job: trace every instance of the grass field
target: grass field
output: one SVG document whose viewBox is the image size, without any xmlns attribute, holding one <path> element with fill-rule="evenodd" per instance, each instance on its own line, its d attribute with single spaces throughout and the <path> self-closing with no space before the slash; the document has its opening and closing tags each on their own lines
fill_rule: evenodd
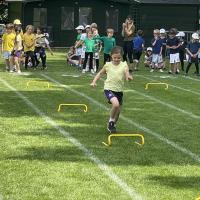
<svg viewBox="0 0 200 200">
<path fill-rule="evenodd" d="M 184 77 L 183 75 L 169 76 L 166 72 L 162 74 L 158 72 L 151 73 L 143 67 L 134 75 L 134 81 L 127 83 L 125 92 L 123 108 L 117 129 L 123 133 L 142 133 L 146 141 L 143 147 L 137 146 L 132 138 L 114 138 L 111 148 L 105 146 L 101 143 L 106 140 L 108 135 L 106 128 L 110 105 L 106 102 L 103 92 L 103 81 L 99 81 L 95 89 L 88 86 L 93 77 L 89 74 L 82 75 L 77 69 L 66 65 L 64 53 L 58 52 L 53 56 L 48 56 L 48 71 L 35 71 L 29 70 L 21 75 L 6 73 L 2 59 L 0 65 L 0 158 L 0 200 L 127 200 L 131 199 L 138 200 L 195 200 L 200 194 L 200 80 L 193 75 L 194 67 L 190 71 L 190 77 Z M 84 113 L 81 107 L 64 107 L 61 112 L 57 112 L 59 103 L 83 103 L 88 105 L 88 112 Z M 147 82 L 160 82 L 169 83 L 169 89 L 164 91 L 164 86 L 150 86 L 149 90 L 144 89 Z M 26 83 L 33 80 L 39 81 L 27 88 Z M 52 87 L 48 88 L 43 81 L 48 81 Z"/>
</svg>

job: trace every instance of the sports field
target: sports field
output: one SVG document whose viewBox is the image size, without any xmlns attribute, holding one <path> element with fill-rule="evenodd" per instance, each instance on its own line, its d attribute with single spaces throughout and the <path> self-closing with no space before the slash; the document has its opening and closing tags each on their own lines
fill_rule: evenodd
<svg viewBox="0 0 200 200">
<path fill-rule="evenodd" d="M 0 65 L 0 177 L 0 200 L 7 200 L 141 200 L 194 200 L 200 196 L 200 79 L 193 75 L 194 67 L 190 71 L 190 76 L 186 77 L 179 75 L 174 76 L 158 72 L 151 73 L 143 66 L 134 76 L 134 81 L 126 83 L 123 108 L 117 129 L 120 133 L 140 133 L 144 135 L 145 143 L 142 147 L 134 143 L 135 138 L 113 138 L 112 147 L 107 147 L 101 143 L 106 142 L 108 134 L 106 128 L 110 106 L 106 101 L 103 92 L 103 80 L 99 81 L 96 88 L 91 88 L 89 85 L 93 77 L 88 73 L 82 75 L 78 70 L 67 65 L 65 61 L 65 53 L 58 52 L 53 56 L 48 55 L 48 69 L 44 71 L 39 70 L 35 71 L 29 70 L 20 75 L 6 72 L 2 58 Z M 83 112 L 83 107 L 63 107 L 61 112 L 56 112 L 60 103 L 82 103 L 88 105 L 88 112 Z M 154 85 L 145 90 L 145 84 L 149 82 L 160 82 L 168 83 L 170 88 L 166 91 L 164 85 Z M 27 87 L 27 81 L 39 81 L 31 84 Z M 50 82 L 50 88 L 47 87 L 46 81 Z"/>
</svg>

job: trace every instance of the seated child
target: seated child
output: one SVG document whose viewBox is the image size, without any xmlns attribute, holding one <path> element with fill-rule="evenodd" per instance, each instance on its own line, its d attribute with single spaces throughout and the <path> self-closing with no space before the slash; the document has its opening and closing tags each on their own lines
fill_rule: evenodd
<svg viewBox="0 0 200 200">
<path fill-rule="evenodd" d="M 79 56 L 77 56 L 75 47 L 73 46 L 71 47 L 70 48 L 67 54 L 66 53 L 67 63 L 72 66 L 77 66 L 78 68 L 79 64 Z"/>
<path fill-rule="evenodd" d="M 146 67 L 147 67 L 151 68 L 152 66 L 152 47 L 148 47 L 146 52 L 145 53 L 145 58 L 144 56 L 145 60 L 144 62 L 145 66 Z"/>
</svg>

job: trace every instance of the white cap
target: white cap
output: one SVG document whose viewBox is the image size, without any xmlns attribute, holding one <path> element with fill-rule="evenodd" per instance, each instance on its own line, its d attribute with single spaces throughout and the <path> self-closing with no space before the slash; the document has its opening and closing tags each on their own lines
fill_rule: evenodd
<svg viewBox="0 0 200 200">
<path fill-rule="evenodd" d="M 185 37 L 185 33 L 181 31 L 182 32 L 177 32 L 179 33 L 175 36 L 180 37 Z"/>
<path fill-rule="evenodd" d="M 148 51 L 152 51 L 153 50 L 152 47 L 148 47 L 147 50 Z"/>
<path fill-rule="evenodd" d="M 86 25 L 85 28 L 85 29 L 90 28 L 90 25 Z"/>
<path fill-rule="evenodd" d="M 84 26 L 80 25 L 74 29 L 78 30 L 84 30 Z"/>
<path fill-rule="evenodd" d="M 193 39 L 198 40 L 199 38 L 199 37 L 198 33 L 193 33 L 192 36 Z"/>
<path fill-rule="evenodd" d="M 162 34 L 166 33 L 165 29 L 161 28 L 163 29 L 160 29 L 160 33 Z"/>
</svg>

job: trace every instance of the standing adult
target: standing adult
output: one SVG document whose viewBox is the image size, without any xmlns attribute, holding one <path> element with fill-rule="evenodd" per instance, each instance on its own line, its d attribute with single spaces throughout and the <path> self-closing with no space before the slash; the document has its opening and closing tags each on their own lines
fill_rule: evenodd
<svg viewBox="0 0 200 200">
<path fill-rule="evenodd" d="M 130 69 L 134 68 L 133 67 L 133 56 L 132 58 L 133 50 L 133 39 L 135 30 L 135 26 L 131 15 L 128 15 L 125 21 L 126 22 L 122 24 L 122 37 L 124 37 L 124 41 L 123 50 L 124 51 L 123 58 L 124 61 L 127 61 L 127 56 L 128 54 L 128 58 L 130 63 Z"/>
</svg>

